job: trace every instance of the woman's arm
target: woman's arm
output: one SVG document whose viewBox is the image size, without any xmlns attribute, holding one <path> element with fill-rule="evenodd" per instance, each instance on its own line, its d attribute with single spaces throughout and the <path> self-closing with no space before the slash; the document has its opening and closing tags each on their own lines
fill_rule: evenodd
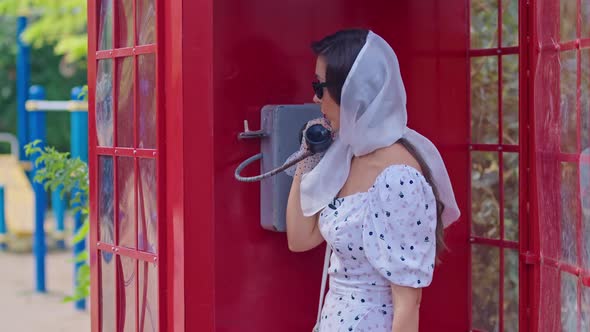
<svg viewBox="0 0 590 332">
<path fill-rule="evenodd" d="M 306 251 L 314 248 L 323 242 L 324 240 L 319 230 L 318 223 L 318 214 L 308 217 L 304 216 L 301 208 L 300 191 L 301 173 L 299 169 L 300 165 L 298 165 L 298 169 L 295 173 L 288 200 L 286 215 L 287 231 L 288 245 L 290 250 L 296 252 Z"/>
<path fill-rule="evenodd" d="M 419 310 L 421 299 L 422 289 L 402 286 L 392 284 L 391 286 L 394 306 L 394 314 L 392 332 L 418 332 L 419 322 Z"/>
</svg>

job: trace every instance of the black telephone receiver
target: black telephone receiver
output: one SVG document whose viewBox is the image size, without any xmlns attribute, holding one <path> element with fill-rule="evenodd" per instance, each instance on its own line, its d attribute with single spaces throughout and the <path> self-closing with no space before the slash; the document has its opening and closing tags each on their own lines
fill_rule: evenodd
<svg viewBox="0 0 590 332">
<path fill-rule="evenodd" d="M 309 150 L 314 154 L 323 152 L 327 150 L 331 144 L 333 140 L 332 136 L 332 132 L 327 128 L 320 124 L 314 124 L 307 129 L 304 134 Z M 300 141 L 302 140 L 303 130 L 300 136 Z"/>
<path fill-rule="evenodd" d="M 314 154 L 325 152 L 333 142 L 332 131 L 320 124 L 315 124 L 310 126 L 306 131 L 304 125 L 299 137 L 299 142 L 301 142 L 304 137 L 307 143 L 308 150 L 306 151 L 298 157 L 283 165 L 282 166 L 260 175 L 251 177 L 244 177 L 240 175 L 241 171 L 248 165 L 253 162 L 262 158 L 262 154 L 255 155 L 241 163 L 237 168 L 234 175 L 238 181 L 247 182 L 253 182 L 261 180 L 277 174 L 296 164 L 302 160 Z"/>
</svg>

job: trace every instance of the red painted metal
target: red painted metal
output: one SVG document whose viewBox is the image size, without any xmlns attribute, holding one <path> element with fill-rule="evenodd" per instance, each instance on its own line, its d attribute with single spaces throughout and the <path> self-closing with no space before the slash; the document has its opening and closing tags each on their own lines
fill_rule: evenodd
<svg viewBox="0 0 590 332">
<path fill-rule="evenodd" d="M 137 45 L 133 47 L 128 47 L 116 49 L 108 50 L 101 50 L 96 52 L 96 59 L 104 59 L 111 58 L 126 57 L 136 55 L 155 53 L 157 46 L 156 44 L 148 44 L 146 45 Z"/>
<path fill-rule="evenodd" d="M 469 73 L 467 29 L 468 12 L 463 0 L 446 1 L 444 6 L 434 0 L 398 3 L 377 1 L 370 7 L 350 0 L 321 2 L 303 1 L 282 3 L 230 0 L 210 1 L 157 0 L 157 44 L 141 47 L 96 52 L 96 0 L 89 5 L 90 55 L 89 59 L 92 207 L 97 208 L 97 155 L 157 158 L 159 253 L 153 255 L 114 246 L 116 254 L 144 261 L 157 258 L 159 265 L 160 331 L 299 331 L 311 328 L 315 316 L 321 269 L 321 249 L 300 255 L 288 252 L 284 235 L 263 231 L 259 225 L 259 188 L 255 185 L 234 182 L 233 171 L 238 162 L 258 150 L 258 142 L 240 142 L 235 139 L 245 118 L 256 126 L 262 105 L 277 103 L 301 103 L 312 101 L 308 83 L 313 78 L 314 58 L 308 48 L 309 42 L 337 29 L 350 26 L 368 26 L 383 36 L 394 46 L 399 57 L 408 93 L 410 125 L 430 137 L 441 148 L 455 188 L 469 187 L 468 105 L 468 77 L 456 73 Z M 94 115 L 94 95 L 97 59 L 131 56 L 148 52 L 157 52 L 158 137 L 156 150 L 96 146 Z M 464 212 L 462 220 L 446 232 L 450 251 L 442 258 L 444 263 L 438 267 L 434 282 L 424 293 L 422 329 L 427 330 L 466 331 L 468 327 L 469 298 L 456 294 L 468 294 L 469 249 L 468 214 Z M 104 246 L 98 243 L 97 216 L 95 211 L 90 217 L 93 225 L 91 255 L 93 259 L 93 332 L 99 331 L 97 254 Z M 458 188 L 456 193 L 461 211 L 468 211 L 469 203 L 465 191 Z M 455 118 L 467 118 L 466 123 L 456 123 Z M 103 249 L 114 252 L 113 245 Z"/>
<path fill-rule="evenodd" d="M 96 248 L 101 251 L 108 252 L 118 255 L 128 257 L 139 260 L 143 261 L 152 262 L 150 263 L 158 262 L 158 255 L 152 253 L 140 251 L 134 249 L 121 246 L 112 245 L 112 244 L 98 242 L 96 245 Z"/>
<path fill-rule="evenodd" d="M 519 31 L 518 46 L 512 47 L 502 47 L 502 30 L 503 12 L 502 7 L 505 3 L 498 1 L 497 29 L 498 43 L 497 48 L 470 50 L 468 57 L 497 56 L 498 76 L 498 144 L 470 144 L 470 149 L 474 151 L 498 151 L 499 175 L 499 194 L 500 198 L 499 215 L 500 239 L 484 239 L 479 237 L 471 236 L 471 243 L 486 245 L 499 248 L 499 280 L 498 327 L 500 331 L 504 331 L 504 314 L 503 310 L 504 294 L 504 279 L 505 271 L 504 256 L 505 248 L 514 248 L 519 250 L 521 258 L 529 249 L 528 233 L 529 227 L 528 202 L 529 163 L 528 148 L 530 134 L 528 130 L 528 97 L 529 75 L 528 66 L 529 22 L 528 18 L 529 8 L 529 3 L 525 1 L 519 1 Z M 502 101 L 503 73 L 503 56 L 509 54 L 519 54 L 519 145 L 503 145 L 503 105 Z M 504 240 L 504 191 L 503 168 L 504 152 L 517 152 L 519 157 L 519 242 Z M 530 281 L 526 263 L 519 258 L 519 329 L 525 331 L 529 328 L 528 316 L 529 310 L 528 292 Z M 468 288 L 472 287 L 471 277 Z M 471 313 L 468 320 L 472 322 Z M 473 305 L 470 300 L 469 307 Z"/>
<path fill-rule="evenodd" d="M 100 1 L 95 0 L 89 3 L 89 70 L 89 163 L 91 187 L 90 196 L 90 214 L 91 230 L 90 239 L 92 315 L 92 331 L 100 331 L 101 311 L 101 298 L 100 282 L 101 274 L 98 267 L 98 256 L 101 251 L 108 252 L 115 254 L 115 276 L 116 286 L 114 290 L 117 308 L 114 325 L 121 331 L 126 321 L 135 321 L 135 328 L 139 328 L 139 288 L 138 261 L 148 261 L 161 267 L 159 256 L 161 252 L 165 253 L 165 239 L 159 239 L 159 252 L 154 254 L 143 252 L 137 250 L 138 238 L 138 211 L 139 207 L 138 190 L 139 183 L 138 174 L 138 162 L 142 159 L 156 159 L 156 165 L 162 159 L 158 157 L 160 149 L 137 149 L 138 143 L 138 99 L 137 56 L 141 54 L 157 53 L 157 44 L 137 46 L 136 4 L 133 0 L 133 47 L 117 49 L 119 35 L 117 30 L 120 25 L 118 12 L 119 6 L 112 6 L 113 14 L 113 43 L 111 50 L 97 51 L 97 14 L 100 7 Z M 113 77 L 113 147 L 99 147 L 97 142 L 96 131 L 95 97 L 96 93 L 96 66 L 99 59 L 113 59 L 117 57 L 131 57 L 133 61 L 133 139 L 133 148 L 119 148 L 117 128 L 118 90 L 119 82 L 115 59 L 112 73 Z M 100 155 L 113 157 L 114 209 L 114 244 L 106 244 L 98 242 L 98 218 L 97 213 L 98 201 L 97 192 L 99 171 L 96 166 Z M 133 248 L 127 248 L 119 245 L 119 211 L 118 162 L 118 156 L 133 157 L 134 162 L 133 167 L 133 191 L 135 219 L 130 222 L 134 223 L 135 234 L 132 242 Z M 134 289 L 134 303 L 128 303 L 124 281 L 121 257 L 128 257 L 135 260 L 133 273 L 136 285 Z M 156 176 L 158 187 L 158 194 L 162 197 L 163 188 L 165 184 L 164 177 Z M 163 210 L 164 203 L 158 201 L 158 223 L 164 223 Z M 135 305 L 135 317 L 126 317 L 126 306 Z M 156 111 L 156 118 L 162 111 L 161 102 L 156 95 L 157 106 Z M 159 132 L 163 130 L 163 125 L 158 124 L 156 136 L 163 137 Z M 144 286 L 149 284 L 146 271 L 144 278 Z M 161 84 L 156 76 L 156 85 L 161 88 Z M 165 318 L 159 318 L 159 322 L 167 322 Z M 156 286 L 158 289 L 165 290 L 165 287 Z M 162 229 L 160 236 L 167 233 Z M 157 172 L 161 168 L 157 165 Z"/>
<path fill-rule="evenodd" d="M 96 78 L 96 61 L 92 55 L 96 53 L 98 36 L 97 29 L 97 13 L 99 13 L 99 4 L 97 0 L 89 0 L 87 9 L 88 25 L 88 50 L 89 54 L 88 69 L 88 102 L 89 106 L 88 123 L 89 136 L 88 140 L 89 144 L 89 179 L 90 183 L 89 192 L 89 220 L 90 224 L 89 239 L 89 259 L 91 279 L 90 290 L 90 295 L 91 331 L 96 332 L 100 331 L 99 294 L 99 281 L 100 279 L 98 250 L 96 245 L 99 237 L 98 232 L 98 216 L 97 212 L 98 182 L 96 148 L 97 144 L 96 129 L 96 117 L 93 109 L 95 104 Z"/>
<path fill-rule="evenodd" d="M 375 2 L 369 7 L 350 1 L 341 1 L 284 3 L 232 1 L 216 1 L 215 38 L 213 75 L 215 91 L 214 116 L 215 174 L 215 269 L 216 331 L 270 331 L 279 328 L 284 331 L 300 331 L 312 327 L 315 314 L 321 269 L 321 248 L 310 253 L 296 254 L 288 252 L 283 235 L 266 232 L 259 228 L 258 189 L 256 185 L 235 183 L 232 170 L 240 160 L 258 151 L 258 142 L 244 143 L 235 139 L 244 118 L 257 125 L 261 106 L 273 103 L 299 103 L 312 101 L 308 86 L 313 74 L 313 57 L 308 48 L 309 42 L 342 27 L 368 25 L 391 42 L 399 57 L 408 92 L 410 125 L 431 137 L 437 143 L 463 144 L 463 151 L 443 151 L 456 186 L 463 189 L 466 185 L 467 164 L 466 127 L 452 120 L 466 113 L 466 82 L 463 76 L 457 77 L 456 72 L 466 72 L 466 30 L 463 22 L 466 18 L 464 2 L 453 1 L 442 6 L 433 1 L 395 3 Z M 467 330 L 467 299 L 455 294 L 466 294 L 467 260 L 467 236 L 463 221 L 449 230 L 448 240 L 452 250 L 443 259 L 444 263 L 438 268 L 432 288 L 426 290 L 423 305 L 423 330 L 441 329 L 451 331 Z M 467 205 L 463 191 L 457 190 L 463 212 Z M 456 54 L 451 57 L 437 54 Z"/>
<path fill-rule="evenodd" d="M 531 250 L 530 232 L 532 228 L 531 224 L 530 203 L 531 197 L 529 189 L 531 184 L 535 182 L 531 177 L 530 164 L 532 159 L 529 154 L 531 143 L 531 135 L 529 114 L 530 110 L 529 105 L 529 87 L 532 85 L 530 79 L 530 19 L 529 15 L 530 11 L 530 2 L 524 1 L 519 4 L 519 29 L 518 40 L 520 49 L 519 56 L 519 122 L 521 125 L 519 127 L 520 157 L 519 179 L 526 179 L 526 181 L 519 181 L 519 274 L 519 280 L 527 280 L 526 284 L 519 287 L 519 328 L 523 331 L 531 331 L 530 316 L 530 312 L 531 302 L 529 296 L 529 291 L 534 282 L 531 278 L 532 274 L 529 268 L 530 266 L 526 260 L 526 256 Z"/>
<path fill-rule="evenodd" d="M 502 55 L 519 54 L 519 49 L 521 49 L 517 46 L 511 47 L 501 47 L 500 45 L 500 47 L 488 49 L 475 49 L 469 50 L 469 55 L 470 57 L 493 56 Z"/>
<path fill-rule="evenodd" d="M 96 147 L 97 154 L 100 155 L 112 156 L 127 157 L 132 157 L 151 158 L 155 158 L 159 155 L 157 149 L 149 149 L 129 148 L 125 148 L 115 147 L 117 148 L 109 147 Z"/>
<path fill-rule="evenodd" d="M 497 239 L 492 239 L 479 237 L 475 236 L 471 236 L 470 241 L 471 243 L 478 244 L 483 244 L 492 246 L 500 248 L 504 248 L 519 249 L 519 242 Z"/>
</svg>

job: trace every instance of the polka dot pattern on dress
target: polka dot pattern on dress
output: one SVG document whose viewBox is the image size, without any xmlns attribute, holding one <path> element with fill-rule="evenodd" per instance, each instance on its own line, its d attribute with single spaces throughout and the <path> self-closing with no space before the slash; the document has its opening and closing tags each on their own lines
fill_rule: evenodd
<svg viewBox="0 0 590 332">
<path fill-rule="evenodd" d="M 403 165 L 393 165 L 384 170 L 377 178 L 373 186 L 367 191 L 335 199 L 321 212 L 319 223 L 321 233 L 333 250 L 330 262 L 330 288 L 322 311 L 321 332 L 343 331 L 366 332 L 391 331 L 393 309 L 390 285 L 395 284 L 411 287 L 426 287 L 431 283 L 434 269 L 435 249 L 436 210 L 427 208 L 434 205 L 434 196 L 431 188 L 423 177 L 413 168 Z"/>
</svg>

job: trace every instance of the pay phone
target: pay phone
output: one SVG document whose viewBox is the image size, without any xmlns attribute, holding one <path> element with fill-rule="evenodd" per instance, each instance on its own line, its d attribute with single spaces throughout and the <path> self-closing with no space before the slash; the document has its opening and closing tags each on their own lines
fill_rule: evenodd
<svg viewBox="0 0 590 332">
<path fill-rule="evenodd" d="M 315 153 L 326 151 L 332 141 L 332 133 L 326 128 L 320 125 L 314 125 L 309 127 L 302 137 L 307 140 L 309 150 L 298 158 L 285 162 L 288 158 L 300 148 L 302 130 L 309 120 L 321 117 L 320 106 L 315 104 L 302 104 L 300 105 L 272 105 L 264 106 L 261 111 L 261 129 L 257 131 L 250 131 L 245 124 L 245 131 L 239 134 L 238 139 L 247 139 L 256 138 L 261 140 L 261 152 L 247 159 L 238 166 L 235 172 L 235 177 L 238 181 L 247 182 L 253 182 L 260 181 L 261 225 L 264 229 L 280 232 L 286 232 L 285 214 L 287 202 L 292 180 L 284 171 L 301 160 Z M 256 160 L 261 160 L 261 175 L 249 177 L 244 177 L 240 174 L 244 168 Z"/>
</svg>

